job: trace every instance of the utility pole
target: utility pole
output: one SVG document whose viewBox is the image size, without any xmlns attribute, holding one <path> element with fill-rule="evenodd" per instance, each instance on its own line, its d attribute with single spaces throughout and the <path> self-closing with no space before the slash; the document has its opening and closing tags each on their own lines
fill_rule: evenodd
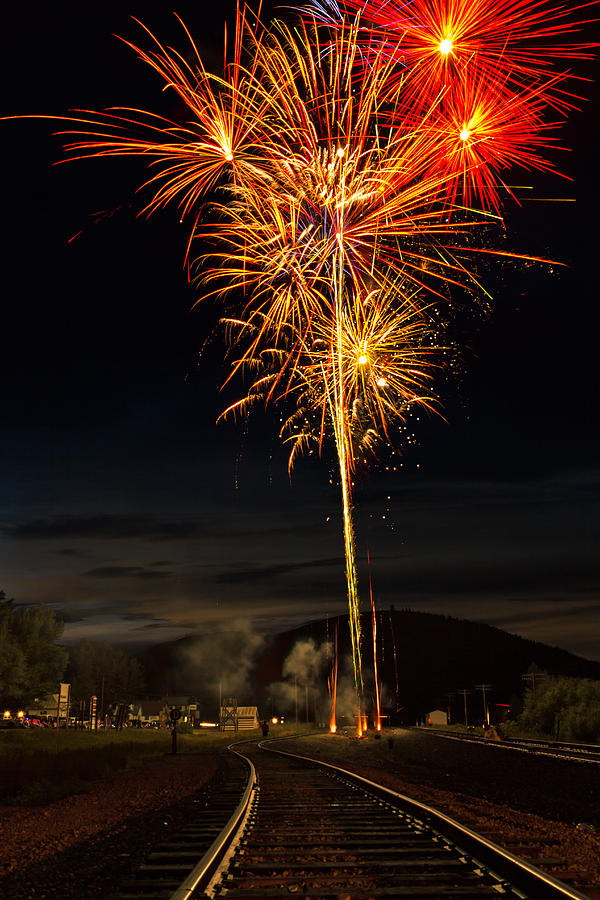
<svg viewBox="0 0 600 900">
<path fill-rule="evenodd" d="M 453 721 L 452 708 L 453 701 L 456 700 L 456 694 L 451 692 L 446 693 L 447 707 L 447 724 L 452 724 Z"/>
<path fill-rule="evenodd" d="M 475 688 L 482 691 L 483 697 L 483 702 L 484 724 L 489 725 L 489 715 L 487 707 L 486 698 L 486 691 L 492 690 L 492 685 L 488 684 L 481 684 L 479 685 L 475 685 Z"/>
<path fill-rule="evenodd" d="M 542 672 L 533 672 L 529 673 L 526 673 L 521 676 L 522 680 L 529 683 L 531 686 L 534 693 L 536 689 L 536 678 L 539 680 L 546 677 L 546 673 Z"/>
<path fill-rule="evenodd" d="M 464 712 L 465 726 L 468 727 L 468 722 L 467 699 L 467 695 L 471 693 L 471 691 L 466 689 L 461 689 L 457 691 L 458 694 L 462 694 L 464 703 Z"/>
</svg>

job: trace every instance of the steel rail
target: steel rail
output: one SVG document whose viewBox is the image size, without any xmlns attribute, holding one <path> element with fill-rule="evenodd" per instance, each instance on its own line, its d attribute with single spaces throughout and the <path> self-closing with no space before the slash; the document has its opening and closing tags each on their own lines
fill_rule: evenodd
<svg viewBox="0 0 600 900">
<path fill-rule="evenodd" d="M 594 765 L 600 764 L 600 745 L 580 745 L 549 741 L 508 738 L 502 741 L 494 741 L 478 735 L 463 734 L 458 732 L 449 733 L 442 730 L 425 728 L 421 727 L 417 729 L 420 733 L 424 733 L 447 740 L 465 743 L 472 743 L 501 750 L 505 750 L 569 761 Z"/>
<path fill-rule="evenodd" d="M 248 765 L 250 770 L 247 784 L 239 804 L 222 830 L 187 877 L 171 895 L 169 900 L 189 900 L 195 891 L 204 886 L 211 878 L 218 866 L 239 836 L 257 786 L 257 779 L 255 767 L 251 761 L 237 750 L 242 741 L 228 746 L 228 750 L 237 754 Z"/>
<path fill-rule="evenodd" d="M 561 882 L 481 835 L 475 832 L 443 813 L 425 804 L 338 766 L 311 757 L 293 753 L 272 747 L 261 741 L 257 746 L 267 751 L 313 763 L 332 770 L 359 784 L 377 792 L 385 797 L 392 797 L 411 811 L 425 815 L 428 824 L 434 823 L 436 827 L 445 837 L 449 838 L 464 850 L 476 856 L 478 860 L 518 889 L 527 891 L 536 890 L 530 896 L 536 900 L 544 900 L 552 898 L 568 898 L 568 900 L 590 900 L 587 896 Z M 543 885 L 544 894 L 539 892 Z"/>
</svg>

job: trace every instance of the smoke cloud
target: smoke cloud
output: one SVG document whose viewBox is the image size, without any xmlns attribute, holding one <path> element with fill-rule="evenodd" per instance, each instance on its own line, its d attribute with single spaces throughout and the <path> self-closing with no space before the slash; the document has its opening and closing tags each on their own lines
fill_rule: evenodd
<svg viewBox="0 0 600 900">
<path fill-rule="evenodd" d="M 332 703 L 328 688 L 328 678 L 333 666 L 333 645 L 327 641 L 318 646 L 313 639 L 304 639 L 297 642 L 285 660 L 282 669 L 283 680 L 269 685 L 269 692 L 275 713 L 295 716 L 297 711 L 299 722 L 313 721 L 324 726 L 329 723 Z M 357 691 L 354 683 L 352 659 L 339 659 L 336 699 L 336 716 L 338 727 L 356 727 L 358 707 Z M 375 717 L 375 692 L 372 673 L 363 668 L 364 685 L 362 713 Z M 382 689 L 382 700 L 386 705 L 391 705 L 391 697 L 385 685 Z"/>
<path fill-rule="evenodd" d="M 264 649 L 265 639 L 254 632 L 248 620 L 241 619 L 231 623 L 231 629 L 224 633 L 208 634 L 197 639 L 193 644 L 181 649 L 178 660 L 181 670 L 181 679 L 186 681 L 198 695 L 211 700 L 217 710 L 220 695 L 224 698 L 235 697 L 240 705 L 255 705 L 255 693 L 251 676 L 258 654 Z"/>
</svg>

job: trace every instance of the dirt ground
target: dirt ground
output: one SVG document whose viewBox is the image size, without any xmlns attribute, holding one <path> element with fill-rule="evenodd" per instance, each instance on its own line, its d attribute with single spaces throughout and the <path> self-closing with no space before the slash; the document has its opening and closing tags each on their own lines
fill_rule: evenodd
<svg viewBox="0 0 600 900">
<path fill-rule="evenodd" d="M 187 803 L 217 771 L 217 755 L 187 753 L 176 756 L 165 756 L 129 772 L 120 773 L 112 782 L 95 781 L 89 793 L 75 795 L 41 807 L 0 806 L 0 898 L 11 900 L 72 897 L 101 898 L 109 897 L 114 884 L 137 866 L 151 845 L 184 823 Z"/>
</svg>

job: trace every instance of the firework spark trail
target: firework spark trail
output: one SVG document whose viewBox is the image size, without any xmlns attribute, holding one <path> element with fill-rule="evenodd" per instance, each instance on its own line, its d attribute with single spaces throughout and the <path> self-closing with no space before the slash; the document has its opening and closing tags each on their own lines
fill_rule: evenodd
<svg viewBox="0 0 600 900">
<path fill-rule="evenodd" d="M 227 409 L 223 415 L 248 412 L 255 404 L 270 395 L 275 399 L 295 398 L 295 408 L 282 427 L 283 439 L 292 443 L 290 467 L 298 453 L 313 441 L 318 444 L 323 438 L 324 422 L 329 419 L 334 434 L 342 497 L 342 508 L 350 625 L 356 687 L 362 692 L 362 676 L 360 616 L 352 518 L 352 477 L 358 462 L 363 462 L 379 440 L 386 435 L 393 420 L 404 417 L 414 405 L 433 409 L 433 397 L 424 390 L 437 363 L 434 355 L 441 350 L 433 344 L 435 333 L 425 314 L 426 307 L 416 310 L 414 298 L 401 304 L 396 297 L 395 293 L 373 292 L 366 302 L 352 301 L 339 289 L 336 317 L 317 320 L 315 315 L 312 326 L 314 343 L 303 342 L 299 331 L 289 326 L 272 335 L 276 343 L 264 346 L 261 353 L 248 355 L 242 347 L 239 354 L 241 369 L 252 381 L 248 394 Z M 251 327 L 246 320 L 227 320 L 232 346 L 238 350 L 237 341 L 244 337 L 254 346 L 254 328 L 264 334 L 264 323 Z M 290 353 L 295 354 L 293 365 L 282 384 L 282 360 Z"/>
<path fill-rule="evenodd" d="M 396 713 L 399 709 L 399 676 L 398 669 L 397 650 L 393 620 L 392 612 L 390 609 L 389 614 L 389 621 L 393 647 L 394 672 L 395 674 L 395 701 L 396 699 L 395 708 Z"/>
<path fill-rule="evenodd" d="M 319 411 L 319 444 L 323 442 L 327 419 L 333 431 L 340 480 L 349 613 L 356 687 L 362 691 L 360 616 L 353 527 L 352 480 L 355 470 L 357 404 L 387 433 L 387 421 L 404 414 L 413 402 L 432 408 L 432 397 L 417 391 L 428 377 L 423 371 L 430 364 L 424 336 L 430 325 L 427 305 L 417 291 L 426 284 L 425 262 L 430 264 L 432 278 L 458 279 L 464 272 L 455 262 L 446 263 L 409 248 L 400 260 L 390 237 L 448 234 L 455 228 L 439 221 L 439 210 L 429 209 L 432 196 L 444 194 L 445 178 L 428 174 L 439 139 L 425 139 L 409 128 L 403 141 L 390 137 L 367 146 L 374 133 L 373 112 L 385 70 L 356 97 L 349 67 L 334 70 L 331 84 L 317 69 L 306 33 L 301 52 L 313 65 L 292 70 L 281 46 L 276 41 L 265 62 L 272 83 L 293 94 L 293 116 L 302 123 L 302 137 L 308 131 L 321 138 L 309 144 L 310 156 L 295 130 L 280 139 L 289 148 L 265 196 L 263 186 L 243 191 L 240 206 L 219 207 L 219 216 L 206 227 L 206 237 L 217 232 L 223 250 L 210 256 L 219 266 L 209 269 L 207 256 L 202 269 L 215 294 L 222 290 L 214 282 L 251 289 L 252 299 L 234 325 L 251 340 L 231 368 L 260 372 L 247 395 L 224 412 L 245 412 L 260 399 L 311 394 L 310 407 Z M 288 436 L 293 443 L 290 464 L 311 439 L 305 428 Z M 338 59 L 352 57 L 353 35 L 340 34 Z M 376 439 L 376 429 L 363 429 L 365 448 Z M 366 290 L 378 280 L 387 290 Z M 275 361 L 276 373 L 271 376 L 264 372 Z"/>
<path fill-rule="evenodd" d="M 279 21 L 269 31 L 238 7 L 235 37 L 222 77 L 207 73 L 190 33 L 188 57 L 165 47 L 145 28 L 152 45 L 148 51 L 125 41 L 186 107 L 192 119 L 184 125 L 145 110 L 117 108 L 56 118 L 69 122 L 68 159 L 102 156 L 139 156 L 151 169 L 142 188 L 150 194 L 142 213 L 175 204 L 190 223 L 186 260 L 196 238 L 206 247 L 195 262 L 201 301 L 235 296 L 223 319 L 230 344 L 231 374 L 251 376 L 246 395 L 223 414 L 245 414 L 258 404 L 283 401 L 291 408 L 280 434 L 291 447 L 289 466 L 308 448 L 322 449 L 332 435 L 341 488 L 346 577 L 360 733 L 363 727 L 360 616 L 353 522 L 353 482 L 359 468 L 415 406 L 435 411 L 436 401 L 428 385 L 445 354 L 437 303 L 448 305 L 455 286 L 483 297 L 474 257 L 489 258 L 495 251 L 472 244 L 478 225 L 495 217 L 455 207 L 460 184 L 463 199 L 478 196 L 485 208 L 500 208 L 500 170 L 513 165 L 549 169 L 540 154 L 553 142 L 542 119 L 545 104 L 562 115 L 576 101 L 564 88 L 567 76 L 553 64 L 588 57 L 586 45 L 561 46 L 560 40 L 578 27 L 561 8 L 522 0 L 415 0 L 407 6 L 369 0 L 316 0 L 316 18 L 293 29 Z M 336 26 L 321 33 L 318 20 Z"/>
<path fill-rule="evenodd" d="M 370 558 L 368 548 L 367 555 L 369 571 L 369 588 L 372 616 L 373 652 L 374 678 L 375 688 L 376 711 L 375 720 L 375 727 L 377 732 L 381 732 L 381 717 L 380 688 L 378 678 L 377 653 L 377 629 L 376 612 L 372 584 L 372 580 L 370 566 Z"/>
</svg>

